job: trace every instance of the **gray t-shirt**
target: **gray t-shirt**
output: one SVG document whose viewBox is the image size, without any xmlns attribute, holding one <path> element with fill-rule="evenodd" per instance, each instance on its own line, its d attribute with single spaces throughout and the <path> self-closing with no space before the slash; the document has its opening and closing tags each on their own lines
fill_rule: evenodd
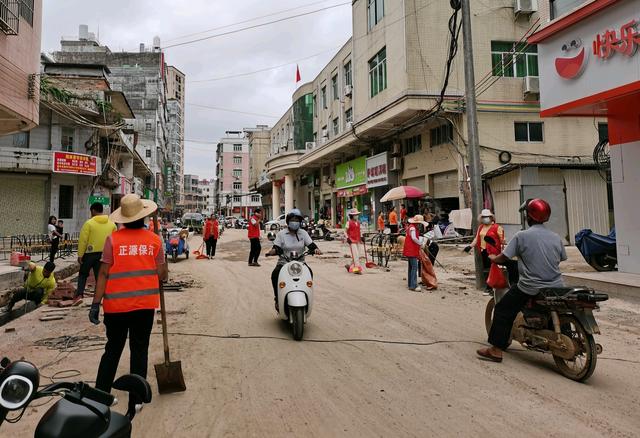
<svg viewBox="0 0 640 438">
<path fill-rule="evenodd" d="M 311 245 L 313 241 L 305 230 L 299 230 L 295 233 L 288 230 L 289 229 L 284 229 L 277 234 L 275 239 L 272 244 L 281 248 L 288 258 L 292 251 L 302 254 L 307 246 Z M 281 256 L 277 264 L 284 264 L 287 262 Z M 299 260 L 304 262 L 304 259 Z"/>
<path fill-rule="evenodd" d="M 567 260 L 566 252 L 561 238 L 543 225 L 537 224 L 525 230 L 516 233 L 503 252 L 505 256 L 509 258 L 518 257 L 518 266 L 520 277 L 518 284 L 519 289 L 523 292 L 530 295 L 537 295 L 540 288 L 549 287 L 563 287 L 563 283 L 559 265 L 561 261 Z"/>
</svg>

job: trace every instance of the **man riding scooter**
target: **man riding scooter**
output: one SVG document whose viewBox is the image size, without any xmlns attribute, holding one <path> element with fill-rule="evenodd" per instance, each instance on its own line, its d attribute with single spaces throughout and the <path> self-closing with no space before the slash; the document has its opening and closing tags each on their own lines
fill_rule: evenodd
<svg viewBox="0 0 640 438">
<path fill-rule="evenodd" d="M 538 294 L 540 289 L 550 287 L 563 287 L 559 263 L 568 259 L 561 238 L 554 232 L 546 228 L 543 224 L 549 220 L 551 213 L 550 205 L 542 199 L 529 199 L 520 208 L 520 212 L 526 212 L 526 220 L 529 228 L 519 232 L 514 236 L 501 254 L 488 256 L 492 263 L 504 264 L 514 257 L 518 257 L 519 280 L 496 305 L 488 341 L 493 346 L 477 350 L 477 354 L 483 359 L 496 362 L 502 362 L 503 352 L 508 346 L 513 324 L 518 314 L 529 300 Z"/>
<path fill-rule="evenodd" d="M 265 255 L 270 256 L 278 255 L 280 257 L 271 275 L 276 310 L 278 310 L 277 292 L 279 275 L 282 268 L 287 262 L 283 255 L 288 256 L 293 252 L 299 254 L 303 254 L 306 247 L 308 247 L 310 251 L 317 255 L 322 253 L 305 230 L 300 229 L 303 218 L 302 214 L 299 209 L 292 209 L 285 218 L 287 227 L 278 233 L 273 243 L 273 248 Z M 305 260 L 298 260 L 302 262 Z"/>
</svg>

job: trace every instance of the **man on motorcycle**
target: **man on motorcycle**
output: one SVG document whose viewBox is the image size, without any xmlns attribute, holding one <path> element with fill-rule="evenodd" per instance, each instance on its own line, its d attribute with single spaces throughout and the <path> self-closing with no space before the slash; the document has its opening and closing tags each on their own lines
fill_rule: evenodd
<svg viewBox="0 0 640 438">
<path fill-rule="evenodd" d="M 275 268 L 272 272 L 271 277 L 275 302 L 277 308 L 277 289 L 279 274 L 282 268 L 288 262 L 282 255 L 289 256 L 291 252 L 302 254 L 307 246 L 311 252 L 317 255 L 322 253 L 305 230 L 300 229 L 303 218 L 302 214 L 299 209 L 293 208 L 287 215 L 285 219 L 288 227 L 278 232 L 273 243 L 273 247 L 267 254 L 268 256 L 279 255 L 280 257 Z"/>
<path fill-rule="evenodd" d="M 502 362 L 503 352 L 508 346 L 514 320 L 530 298 L 536 296 L 541 288 L 550 287 L 562 287 L 563 285 L 559 264 L 568 258 L 561 238 L 543 225 L 550 217 L 551 209 L 548 203 L 542 199 L 529 199 L 521 206 L 520 211 L 526 211 L 526 218 L 529 228 L 519 232 L 515 235 L 501 254 L 488 256 L 492 263 L 504 264 L 514 257 L 518 257 L 519 280 L 496 305 L 488 342 L 493 346 L 477 350 L 477 354 L 484 359 L 496 362 Z"/>
</svg>

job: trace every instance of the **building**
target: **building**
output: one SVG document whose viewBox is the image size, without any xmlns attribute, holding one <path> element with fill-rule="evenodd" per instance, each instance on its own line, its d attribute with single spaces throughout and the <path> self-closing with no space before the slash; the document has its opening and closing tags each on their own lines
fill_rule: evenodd
<svg viewBox="0 0 640 438">
<path fill-rule="evenodd" d="M 184 213 L 201 213 L 203 210 L 205 205 L 203 201 L 203 193 L 199 177 L 195 175 L 188 174 L 183 176 L 184 196 L 185 197 L 184 204 Z"/>
<path fill-rule="evenodd" d="M 174 167 L 170 151 L 170 145 L 168 133 L 167 84 L 167 68 L 158 37 L 154 37 L 153 46 L 149 49 L 142 43 L 138 52 L 113 52 L 106 46 L 100 44 L 92 33 L 89 34 L 87 25 L 80 25 L 78 38 L 65 39 L 61 40 L 61 51 L 52 54 L 57 62 L 80 64 L 100 64 L 108 66 L 111 72 L 110 79 L 113 89 L 125 93 L 133 111 L 134 118 L 125 120 L 129 131 L 136 133 L 134 145 L 154 174 L 146 180 L 149 189 L 145 196 L 157 201 L 161 209 L 167 213 L 175 208 L 175 176 L 172 176 Z"/>
<path fill-rule="evenodd" d="M 216 155 L 217 166 L 216 170 L 218 186 L 216 195 L 218 199 L 217 205 L 228 215 L 248 217 L 254 208 L 261 206 L 261 197 L 259 193 L 251 191 L 249 186 L 250 178 L 249 141 L 247 134 L 243 131 L 227 131 L 217 144 Z"/>
<path fill-rule="evenodd" d="M 582 116 L 587 123 L 593 123 L 594 118 L 606 116 L 608 123 L 602 145 L 598 150 L 598 163 L 603 173 L 610 175 L 616 231 L 618 274 L 607 278 L 601 273 L 596 274 L 590 279 L 599 281 L 598 287 L 605 290 L 637 287 L 640 270 L 640 208 L 637 191 L 640 175 L 637 166 L 640 155 L 640 108 L 637 103 L 640 96 L 640 55 L 637 50 L 640 43 L 640 36 L 637 25 L 640 0 L 599 0 L 581 1 L 553 0 L 547 10 L 551 21 L 529 38 L 530 43 L 538 44 L 540 55 L 541 113 L 546 123 L 564 120 L 569 117 Z M 613 284 L 607 287 L 603 284 L 610 280 Z"/>
<path fill-rule="evenodd" d="M 271 217 L 271 182 L 267 174 L 266 162 L 271 146 L 271 128 L 266 125 L 258 125 L 254 128 L 246 128 L 243 130 L 247 136 L 249 148 L 249 190 L 261 195 L 261 200 L 264 205 L 264 217 Z"/>
<path fill-rule="evenodd" d="M 216 203 L 216 192 L 217 182 L 214 180 L 205 180 L 200 180 L 199 184 L 202 194 L 202 213 L 208 216 L 218 211 Z"/>
<path fill-rule="evenodd" d="M 183 184 L 184 168 L 184 139 L 185 125 L 184 121 L 185 111 L 185 89 L 186 75 L 174 66 L 167 66 L 166 71 L 167 99 L 167 125 L 168 133 L 170 162 L 174 175 L 173 179 L 175 187 L 173 189 L 174 197 L 174 201 L 177 206 L 181 206 L 184 201 L 184 188 Z"/>
<path fill-rule="evenodd" d="M 336 225 L 346 221 L 345 210 L 355 207 L 363 212 L 363 220 L 371 222 L 382 207 L 379 200 L 390 187 L 404 184 L 418 187 L 428 194 L 427 202 L 407 201 L 410 212 L 427 208 L 433 213 L 447 213 L 451 210 L 470 207 L 470 192 L 466 153 L 467 120 L 464 102 L 464 73 L 461 50 L 453 60 L 446 90 L 442 93 L 449 38 L 447 24 L 453 12 L 449 3 L 426 0 L 387 1 L 383 0 L 353 0 L 353 36 L 311 82 L 301 85 L 292 96 L 292 104 L 271 130 L 271 149 L 266 165 L 272 184 L 273 212 L 298 207 L 311 216 L 330 218 Z M 537 47 L 526 43 L 526 37 L 540 17 L 538 10 L 514 9 L 515 2 L 495 10 L 480 2 L 471 2 L 474 30 L 474 64 L 477 80 L 479 134 L 483 174 L 508 164 L 533 163 L 569 164 L 592 162 L 593 149 L 598 142 L 598 133 L 593 121 L 579 118 L 541 119 L 539 115 Z M 509 214 L 507 204 L 496 202 L 494 207 L 499 222 Z M 606 184 L 601 179 L 592 184 Z"/>
<path fill-rule="evenodd" d="M 27 131 L 35 127 L 39 120 L 39 80 L 38 75 L 40 67 L 39 63 L 41 42 L 42 0 L 32 0 L 6 1 L 0 3 L 0 135 L 21 131 Z"/>
<path fill-rule="evenodd" d="M 108 211 L 118 207 L 121 197 L 128 193 L 143 193 L 143 182 L 152 172 L 132 145 L 135 134 L 126 132 L 123 118 L 133 118 L 133 113 L 123 92 L 112 90 L 108 79 L 109 69 L 103 65 L 53 63 L 44 57 L 40 82 L 40 105 L 38 126 L 28 131 L 0 137 L 0 203 L 0 233 L 4 235 L 45 233 L 48 215 L 54 215 L 63 220 L 65 232 L 78 232 L 89 215 L 89 204 L 100 201 Z"/>
</svg>

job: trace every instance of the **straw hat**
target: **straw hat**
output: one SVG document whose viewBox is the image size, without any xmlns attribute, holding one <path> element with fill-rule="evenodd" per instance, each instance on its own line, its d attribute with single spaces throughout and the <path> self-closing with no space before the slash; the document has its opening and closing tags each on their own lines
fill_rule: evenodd
<svg viewBox="0 0 640 438">
<path fill-rule="evenodd" d="M 429 224 L 424 220 L 424 219 L 423 215 L 416 215 L 412 218 L 408 219 L 408 222 L 413 224 L 416 223 L 422 224 L 426 226 Z"/>
<path fill-rule="evenodd" d="M 353 208 L 349 210 L 347 214 L 350 216 L 357 215 L 361 214 L 359 213 L 361 212 L 357 210 L 357 208 Z"/>
<path fill-rule="evenodd" d="M 120 207 L 110 214 L 110 219 L 116 223 L 130 223 L 138 220 L 150 215 L 157 210 L 157 204 L 151 200 L 141 199 L 137 194 L 126 194 L 121 200 Z"/>
<path fill-rule="evenodd" d="M 483 209 L 481 212 L 480 217 L 494 217 L 494 214 L 488 209 Z"/>
</svg>

